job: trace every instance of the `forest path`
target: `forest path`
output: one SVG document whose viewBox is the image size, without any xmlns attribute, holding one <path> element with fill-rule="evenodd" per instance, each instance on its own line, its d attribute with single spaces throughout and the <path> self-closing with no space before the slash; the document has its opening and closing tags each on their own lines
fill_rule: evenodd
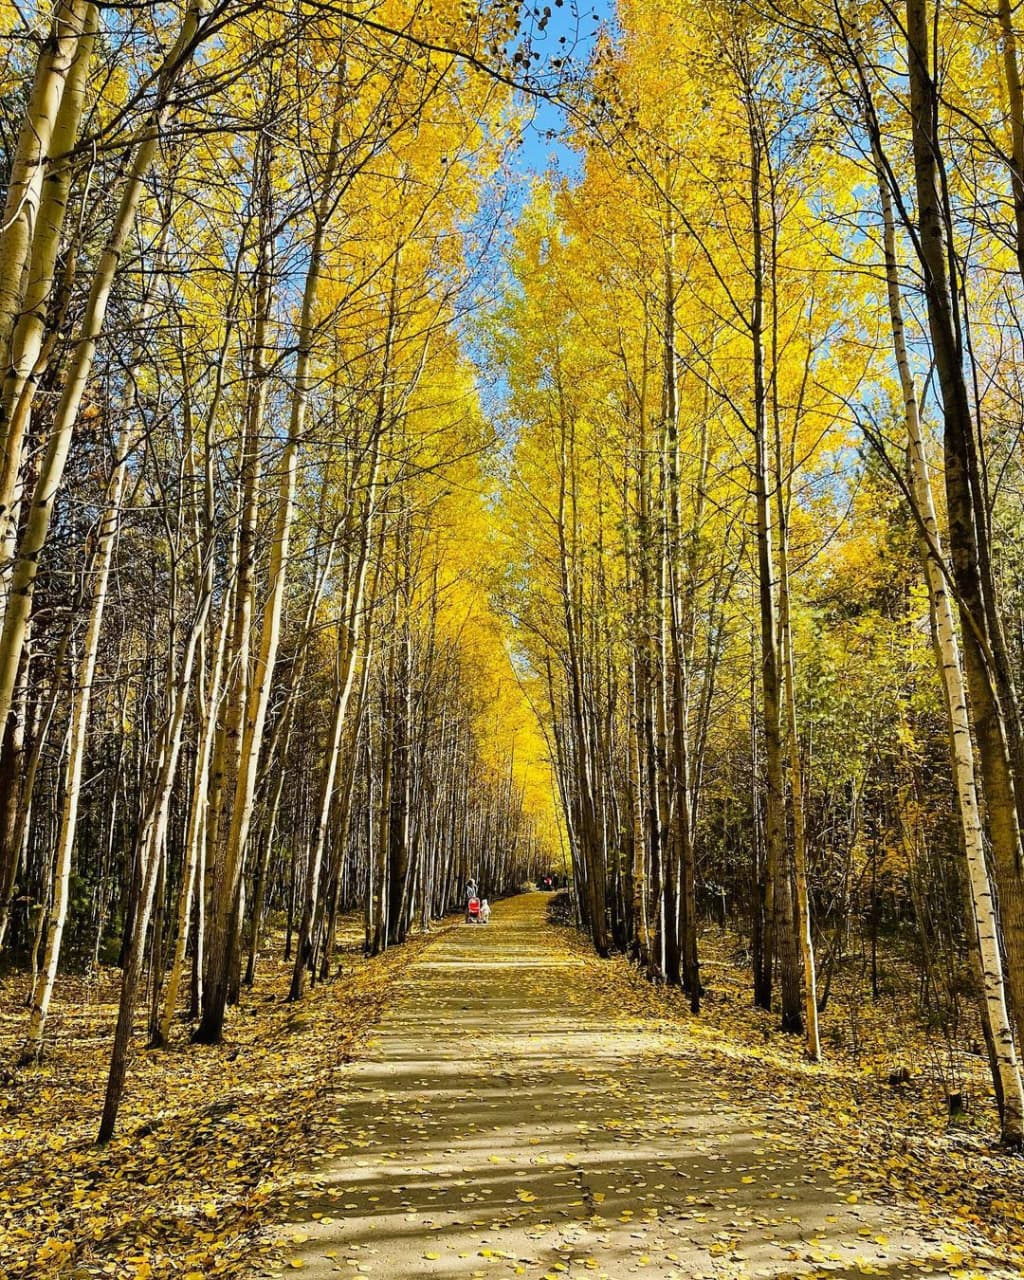
<svg viewBox="0 0 1024 1280">
<path fill-rule="evenodd" d="M 413 960 L 364 1058 L 346 1068 L 336 1125 L 337 1155 L 311 1172 L 298 1173 L 283 1215 L 281 1264 L 269 1274 L 402 1280 L 407 1277 L 569 1279 L 573 1277 L 755 1277 L 966 1276 L 970 1244 L 952 1228 L 940 1233 L 913 1210 L 867 1202 L 802 1160 L 799 1118 L 785 1116 L 725 1077 L 711 1060 L 702 1073 L 681 1058 L 667 1027 L 630 1011 L 630 991 L 611 967 L 575 949 L 568 935 L 546 922 L 547 895 L 534 892 L 496 905 L 489 927 L 463 926 L 447 933 Z M 1017 1275 L 989 1264 L 984 1275 Z"/>
</svg>

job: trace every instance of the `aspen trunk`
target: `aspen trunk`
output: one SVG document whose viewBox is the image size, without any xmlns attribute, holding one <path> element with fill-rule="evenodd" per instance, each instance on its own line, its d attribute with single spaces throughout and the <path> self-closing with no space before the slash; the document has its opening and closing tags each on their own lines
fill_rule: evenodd
<svg viewBox="0 0 1024 1280">
<path fill-rule="evenodd" d="M 131 446 L 122 439 L 107 490 L 105 509 L 98 530 L 89 621 L 76 676 L 60 828 L 55 855 L 54 903 L 49 917 L 43 963 L 32 999 L 32 1014 L 22 1054 L 22 1061 L 35 1061 L 39 1056 L 59 961 L 62 939 L 67 917 L 71 873 L 92 692 L 111 567 Z"/>
<path fill-rule="evenodd" d="M 232 791 L 232 805 L 221 869 L 220 889 L 215 902 L 208 942 L 208 966 L 203 1015 L 196 1038 L 203 1043 L 217 1043 L 221 1039 L 228 995 L 231 960 L 231 941 L 239 922 L 241 888 L 261 749 L 280 635 L 294 511 L 297 467 L 312 379 L 311 358 L 316 333 L 315 318 L 322 269 L 324 239 L 335 196 L 334 183 L 338 165 L 344 77 L 339 75 L 339 86 L 324 184 L 317 212 L 302 298 L 294 388 L 291 400 L 288 434 L 280 464 L 278 496 L 268 566 L 268 593 L 263 612 L 260 644 L 247 703 L 237 776 Z"/>
<path fill-rule="evenodd" d="M 1024 1089 L 1009 1011 L 996 907 L 987 865 L 965 684 L 955 623 L 946 582 L 940 536 L 905 335 L 895 245 L 895 229 L 891 198 L 876 148 L 874 154 L 883 220 L 887 293 L 895 356 L 903 397 L 908 477 L 922 529 L 919 540 L 929 599 L 937 662 L 946 706 L 957 803 L 982 983 L 982 1014 L 993 1063 L 996 1088 L 1001 1100 L 1002 1140 L 1015 1147 L 1024 1142 Z"/>
<path fill-rule="evenodd" d="M 576 571 L 570 553 L 570 536 L 576 536 L 569 526 L 569 511 L 574 504 L 570 494 L 569 468 L 574 465 L 569 440 L 571 427 L 563 420 L 560 426 L 561 441 L 558 522 L 560 580 L 563 617 L 567 639 L 570 715 L 573 749 L 573 761 L 579 810 L 576 827 L 582 860 L 583 879 L 581 901 L 585 901 L 587 921 L 596 951 L 602 957 L 609 953 L 607 933 L 604 866 L 599 864 L 600 840 L 593 761 L 589 747 L 586 710 L 584 704 L 584 677 L 574 579 Z"/>
<path fill-rule="evenodd" d="M 70 361 L 47 446 L 40 468 L 13 566 L 8 604 L 0 637 L 0 725 L 6 724 L 11 705 L 15 679 L 25 639 L 40 555 L 48 535 L 56 495 L 60 487 L 76 421 L 106 317 L 107 306 L 126 240 L 134 222 L 149 170 L 156 155 L 167 110 L 167 100 L 187 53 L 189 57 L 198 27 L 198 0 L 192 0 L 175 44 L 166 56 L 159 78 L 157 106 L 144 125 L 135 150 L 113 224 L 90 288 L 79 333 Z"/>
<path fill-rule="evenodd" d="M 268 773 L 276 762 L 278 766 L 277 776 L 272 785 L 272 799 L 268 807 L 261 860 L 256 872 L 248 954 L 243 984 L 250 988 L 254 983 L 260 944 L 269 865 L 276 833 L 286 771 L 286 765 L 293 727 L 297 693 L 302 681 L 309 642 L 313 632 L 319 607 L 330 572 L 342 522 L 335 522 L 323 565 L 317 576 L 308 604 L 296 659 L 293 663 L 282 709 L 267 749 L 263 774 L 258 785 L 262 789 L 266 782 Z"/>
<path fill-rule="evenodd" d="M 761 684 L 766 770 L 766 817 L 767 875 L 771 885 L 774 911 L 772 921 L 780 978 L 783 1030 L 799 1034 L 803 1031 L 798 950 L 795 932 L 792 879 L 786 841 L 784 775 L 782 744 L 781 690 L 775 568 L 775 556 L 770 497 L 771 480 L 767 436 L 767 398 L 764 363 L 764 256 L 761 211 L 761 143 L 752 122 L 750 133 L 751 163 L 751 197 L 753 218 L 754 292 L 751 325 L 753 351 L 755 482 L 760 630 Z"/>
<path fill-rule="evenodd" d="M 405 942 L 407 881 L 410 865 L 409 793 L 411 644 L 407 603 L 399 635 L 392 640 L 393 661 L 389 668 L 390 688 L 389 777 L 389 806 L 384 819 L 388 827 L 388 946 Z M 398 611 L 397 597 L 402 585 L 396 582 L 396 615 Z"/>
<path fill-rule="evenodd" d="M 197 902 L 201 911 L 204 897 L 203 856 L 209 813 L 209 775 L 215 747 L 224 659 L 232 610 L 230 587 L 226 593 L 217 632 L 217 644 L 209 676 L 209 698 L 207 694 L 207 659 L 206 630 L 201 634 L 195 676 L 195 703 L 198 738 L 193 766 L 191 803 L 184 838 L 182 875 L 176 914 L 174 948 L 161 1010 L 155 1010 L 150 1032 L 152 1048 L 167 1045 L 192 925 L 192 903 Z M 216 524 L 213 431 L 223 386 L 224 356 L 234 327 L 229 320 L 226 325 L 213 395 L 205 421 L 204 457 L 204 512 L 194 487 L 191 508 L 191 533 L 193 545 L 193 577 L 198 594 L 212 595 L 215 579 L 215 528 Z M 191 396 L 186 392 L 184 464 L 192 486 L 197 486 L 196 445 Z M 202 918 L 196 924 L 193 972 L 194 999 L 190 1002 L 197 1010 L 202 958 Z M 233 313 L 240 281 L 237 258 L 228 315 Z"/>
<path fill-rule="evenodd" d="M 629 747 L 631 792 L 631 811 L 633 846 L 632 884 L 633 888 L 633 927 L 637 948 L 637 962 L 648 971 L 651 963 L 651 945 L 647 901 L 647 843 L 644 824 L 642 766 L 643 742 L 640 682 L 636 656 L 631 664 L 633 706 Z"/>
<path fill-rule="evenodd" d="M 957 296 L 951 287 L 947 269 L 947 223 L 940 181 L 942 157 L 935 129 L 938 112 L 937 90 L 930 72 L 928 0 L 907 0 L 905 8 L 919 252 L 922 263 L 929 330 L 943 405 L 945 482 L 951 560 L 961 621 L 963 666 L 970 703 L 970 715 L 978 750 L 1006 954 L 1006 976 L 1017 1039 L 1024 1037 L 1024 877 L 1022 873 L 1021 840 L 1009 737 L 998 690 L 1011 683 L 1000 676 L 985 599 L 994 595 L 994 586 L 986 583 L 979 557 L 979 531 L 987 516 L 978 506 L 978 445 L 965 378 Z"/>
<path fill-rule="evenodd" d="M 335 834 L 335 851 L 330 870 L 330 880 L 333 885 L 333 893 L 325 934 L 323 925 L 324 905 L 322 900 L 318 908 L 318 918 L 314 918 L 313 939 L 322 938 L 322 959 L 320 965 L 321 979 L 328 979 L 335 941 L 336 918 L 339 902 L 341 871 L 351 824 L 360 735 L 366 707 L 370 660 L 370 652 L 363 655 L 363 673 L 358 691 L 351 740 L 350 768 L 343 785 Z"/>
<path fill-rule="evenodd" d="M 673 254 L 675 237 L 671 229 L 664 236 L 664 327 L 662 361 L 662 413 L 660 451 L 660 479 L 658 508 L 659 552 L 657 596 L 659 616 L 657 751 L 659 798 L 663 822 L 661 840 L 664 853 L 662 869 L 662 969 L 668 985 L 683 986 L 681 934 L 681 886 L 683 843 L 682 823 L 689 820 L 680 804 L 685 784 L 680 777 L 680 699 L 686 696 L 677 660 L 682 658 L 676 632 L 675 567 L 678 548 L 679 510 L 678 443 L 678 386 L 676 368 Z"/>
<path fill-rule="evenodd" d="M 11 361 L 11 343 L 14 329 L 21 315 L 46 163 L 52 154 L 52 144 L 68 77 L 75 60 L 92 6 L 77 0 L 66 0 L 57 7 L 46 39 L 40 49 L 30 95 L 16 145 L 0 226 L 0 366 L 6 374 Z M 0 446 L 7 452 L 6 433 L 0 433 Z"/>
<path fill-rule="evenodd" d="M 67 206 L 73 164 L 72 157 L 83 114 L 86 84 L 98 22 L 96 5 L 83 6 L 82 27 L 74 41 L 74 51 L 52 134 L 53 161 L 43 185 L 25 274 L 26 284 L 23 301 L 5 349 L 9 354 L 0 391 L 0 440 L 3 444 L 0 466 L 0 545 L 8 544 L 15 533 L 13 515 L 25 433 L 37 380 L 48 309 Z M 7 323 L 0 301 L 0 327 Z"/>
<path fill-rule="evenodd" d="M 319 813 L 312 854 L 308 863 L 302 915 L 300 922 L 296 955 L 289 995 L 291 1001 L 299 1000 L 305 992 L 306 976 L 312 964 L 313 925 L 317 914 L 320 879 L 329 818 L 346 719 L 360 656 L 364 595 L 372 536 L 372 523 L 379 452 L 375 447 L 372 479 L 366 502 L 367 519 L 342 618 L 339 625 L 338 688 L 335 699 L 332 728 L 320 799 Z"/>
<path fill-rule="evenodd" d="M 193 663 L 209 610 L 210 598 L 207 593 L 197 604 L 180 667 L 172 684 L 172 707 L 162 735 L 153 788 L 138 841 L 139 885 L 131 937 L 125 958 L 117 1020 L 106 1092 L 98 1139 L 101 1144 L 112 1138 L 123 1092 L 133 1028 L 134 1012 L 145 957 L 147 933 L 166 836 L 187 708 L 191 690 Z"/>
<path fill-rule="evenodd" d="M 6 940 L 15 888 L 30 829 L 31 803 L 43 748 L 56 708 L 73 623 L 69 617 L 54 663 L 55 676 L 48 700 L 46 713 L 37 703 L 35 731 L 27 736 L 28 694 L 32 655 L 28 647 L 23 654 L 13 715 L 9 719 L 6 732 L 3 736 L 4 793 L 0 816 L 0 954 Z"/>
<path fill-rule="evenodd" d="M 1019 274 L 1024 281 L 1024 92 L 1022 88 L 1014 16 L 1016 6 L 1009 0 L 998 0 L 998 17 L 1011 137 L 1010 171 L 1013 197 L 1015 236 L 1015 250 Z"/>
<path fill-rule="evenodd" d="M 821 1060 L 818 1009 L 817 982 L 808 881 L 806 838 L 803 795 L 803 773 L 799 744 L 795 688 L 795 674 L 790 607 L 787 534 L 780 520 L 780 614 L 787 727 L 789 739 L 791 799 L 793 818 L 793 861 L 798 919 L 797 924 L 804 981 L 804 1013 L 807 1057 L 814 1062 Z"/>
<path fill-rule="evenodd" d="M 671 690 L 671 726 L 672 760 L 668 771 L 672 787 L 672 831 L 671 876 L 665 878 L 672 891 L 666 898 L 666 913 L 673 912 L 666 947 L 666 980 L 680 984 L 690 997 L 691 1012 L 699 1013 L 701 996 L 697 940 L 694 827 L 691 799 L 689 724 L 689 649 L 691 638 L 689 620 L 684 620 L 680 580 L 683 526 L 682 520 L 679 427 L 679 394 L 676 345 L 675 252 L 676 242 L 672 206 L 668 206 L 668 227 L 664 232 L 664 408 L 665 428 L 664 461 L 667 479 L 665 522 L 665 593 L 667 597 L 672 677 L 665 690 Z M 663 654 L 667 667 L 669 652 Z"/>
<path fill-rule="evenodd" d="M 32 999 L 32 1014 L 23 1052 L 23 1061 L 36 1060 L 41 1052 L 45 1024 L 53 991 L 67 915 L 70 880 L 93 687 L 112 564 L 119 526 L 130 458 L 139 443 L 138 430 L 122 430 L 114 445 L 115 461 L 107 486 L 104 509 L 97 529 L 89 619 L 72 698 L 72 711 L 61 820 L 55 856 L 55 903 L 48 922 L 44 961 Z M 153 289 L 151 285 L 141 308 L 140 319 L 144 324 L 152 313 Z M 165 221 L 155 257 L 160 262 L 168 225 Z M 65 97 L 81 92 L 71 77 Z"/>
<path fill-rule="evenodd" d="M 751 884 L 753 997 L 755 1006 L 770 1012 L 772 1003 L 774 953 L 772 924 L 773 906 L 772 879 L 764 830 L 759 782 L 760 762 L 757 728 L 757 644 L 752 625 L 750 641 L 749 703 L 752 849 Z"/>
<path fill-rule="evenodd" d="M 208 811 L 208 780 L 215 736 L 224 655 L 226 647 L 228 614 L 226 609 L 218 631 L 218 639 L 211 677 L 208 709 L 203 710 L 203 672 L 198 671 L 196 685 L 196 704 L 199 711 L 199 740 L 194 769 L 192 796 L 186 835 L 185 856 L 177 910 L 174 953 L 167 979 L 159 1022 L 151 1038 L 154 1047 L 167 1046 L 183 973 L 191 923 L 191 909 L 199 877 Z M 201 965 L 201 955 L 195 955 L 194 964 Z"/>
<path fill-rule="evenodd" d="M 265 672 L 250 676 L 250 660 L 257 557 L 257 530 L 260 484 L 260 454 L 269 390 L 269 333 L 273 291 L 272 198 L 269 145 L 262 141 L 256 156 L 255 197 L 259 205 L 255 313 L 249 362 L 249 382 L 241 462 L 242 506 L 237 542 L 237 571 L 234 588 L 233 615 L 226 668 L 224 716 L 215 752 L 216 770 L 213 789 L 219 800 L 207 852 L 212 854 L 212 891 L 204 943 L 203 1003 L 201 1021 L 193 1036 L 200 1043 L 219 1043 L 229 997 L 233 948 L 240 904 L 244 843 L 239 844 L 242 799 L 251 800 L 254 785 L 250 709 L 257 713 L 268 683 Z M 274 607 L 276 589 L 272 578 L 266 608 Z M 275 566 L 277 552 L 271 547 L 271 569 Z M 265 633 L 262 642 L 277 641 Z"/>
</svg>

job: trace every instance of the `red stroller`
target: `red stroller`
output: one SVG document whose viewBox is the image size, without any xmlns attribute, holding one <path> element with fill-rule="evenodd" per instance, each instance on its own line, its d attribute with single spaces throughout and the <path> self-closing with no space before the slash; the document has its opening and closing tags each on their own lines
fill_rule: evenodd
<svg viewBox="0 0 1024 1280">
<path fill-rule="evenodd" d="M 474 895 L 468 899 L 466 917 L 467 923 L 480 924 L 480 900 Z"/>
</svg>

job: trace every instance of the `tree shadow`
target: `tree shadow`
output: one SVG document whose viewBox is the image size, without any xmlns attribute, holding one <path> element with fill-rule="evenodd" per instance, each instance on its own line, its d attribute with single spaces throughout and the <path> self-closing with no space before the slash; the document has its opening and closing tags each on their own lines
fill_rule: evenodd
<svg viewBox="0 0 1024 1280">
<path fill-rule="evenodd" d="M 412 965 L 364 1060 L 348 1067 L 336 1117 L 337 1156 L 302 1175 L 275 1207 L 283 1227 L 284 1274 L 298 1263 L 307 1275 L 433 1276 L 686 1277 L 888 1276 L 893 1280 L 948 1275 L 962 1263 L 937 1235 L 891 1205 L 857 1201 L 825 1171 L 806 1164 L 798 1129 L 772 1123 L 766 1101 L 717 1076 L 713 1059 L 696 1071 L 670 1052 L 664 1036 L 618 1010 L 615 991 L 594 988 L 591 968 L 558 949 L 542 920 L 502 903 L 487 929 L 463 928 Z"/>
</svg>

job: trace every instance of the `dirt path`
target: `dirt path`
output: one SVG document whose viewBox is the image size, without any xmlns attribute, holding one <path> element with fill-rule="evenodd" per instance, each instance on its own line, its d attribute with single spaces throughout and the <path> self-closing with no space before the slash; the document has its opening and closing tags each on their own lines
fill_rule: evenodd
<svg viewBox="0 0 1024 1280">
<path fill-rule="evenodd" d="M 561 932 L 545 924 L 546 895 L 531 894 L 497 905 L 489 927 L 460 926 L 416 958 L 365 1059 L 350 1066 L 340 1103 L 337 1156 L 311 1173 L 299 1174 L 283 1215 L 281 1265 L 274 1275 L 404 1277 L 606 1277 L 817 1277 L 1019 1275 L 978 1258 L 976 1241 L 931 1227 L 912 1210 L 870 1203 L 802 1161 L 799 1127 L 707 1069 L 700 1077 L 681 1065 L 667 1032 L 632 1014 L 612 968 L 573 952 Z"/>
</svg>

